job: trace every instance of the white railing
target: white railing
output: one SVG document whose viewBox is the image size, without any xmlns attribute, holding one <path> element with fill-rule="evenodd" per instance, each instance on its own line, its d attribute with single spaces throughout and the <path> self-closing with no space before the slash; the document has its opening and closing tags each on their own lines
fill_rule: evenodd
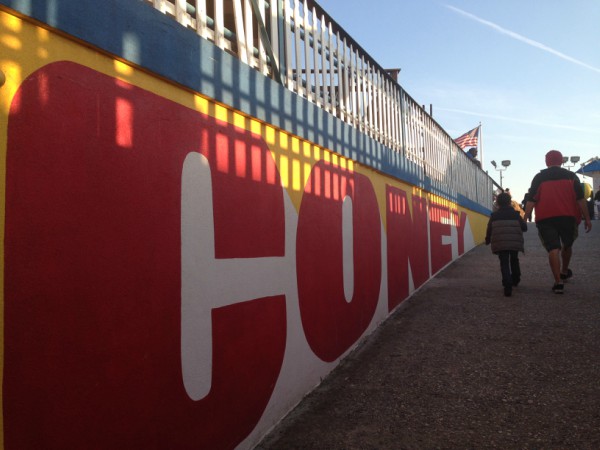
<svg viewBox="0 0 600 450">
<path fill-rule="evenodd" d="M 275 79 L 295 93 L 320 107 L 413 162 L 418 176 L 427 176 L 436 188 L 453 196 L 461 195 L 491 210 L 492 202 L 493 180 L 471 161 L 429 114 L 407 94 L 387 71 L 382 69 L 314 0 L 146 0 L 157 9 L 172 17 L 184 26 L 193 28 L 199 36 L 211 40 L 218 47 L 237 56 L 240 60 L 266 75 Z"/>
</svg>

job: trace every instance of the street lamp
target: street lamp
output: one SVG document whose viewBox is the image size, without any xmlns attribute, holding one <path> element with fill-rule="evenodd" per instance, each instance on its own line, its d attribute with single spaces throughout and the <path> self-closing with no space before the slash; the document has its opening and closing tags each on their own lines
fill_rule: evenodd
<svg viewBox="0 0 600 450">
<path fill-rule="evenodd" d="M 508 168 L 510 166 L 511 162 L 510 160 L 505 160 L 501 161 L 501 166 L 503 166 L 503 168 L 499 168 L 494 160 L 492 160 L 491 163 L 493 165 L 496 170 L 500 172 L 500 186 L 502 189 L 502 181 L 503 177 L 502 172 Z"/>
<path fill-rule="evenodd" d="M 570 170 L 580 159 L 580 157 L 578 156 L 571 156 L 570 158 L 568 157 L 563 157 L 563 165 L 564 165 Z M 570 159 L 571 164 L 567 164 Z"/>
</svg>

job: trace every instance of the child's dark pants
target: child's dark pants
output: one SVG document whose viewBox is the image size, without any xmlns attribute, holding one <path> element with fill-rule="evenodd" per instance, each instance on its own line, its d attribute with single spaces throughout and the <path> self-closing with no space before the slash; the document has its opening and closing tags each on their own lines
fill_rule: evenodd
<svg viewBox="0 0 600 450">
<path fill-rule="evenodd" d="M 502 251 L 498 252 L 502 276 L 502 283 L 504 287 L 516 286 L 520 282 L 521 274 L 518 256 L 518 251 L 514 251 Z"/>
</svg>

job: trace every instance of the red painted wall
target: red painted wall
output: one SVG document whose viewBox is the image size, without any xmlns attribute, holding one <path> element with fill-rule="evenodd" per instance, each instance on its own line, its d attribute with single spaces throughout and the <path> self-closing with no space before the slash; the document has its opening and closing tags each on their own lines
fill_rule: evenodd
<svg viewBox="0 0 600 450">
<path fill-rule="evenodd" d="M 286 333 L 284 296 L 255 299 L 213 311 L 213 384 L 209 396 L 194 403 L 183 390 L 180 357 L 180 221 L 181 169 L 187 152 L 201 152 L 211 163 L 214 189 L 215 253 L 220 258 L 278 255 L 283 253 L 282 189 L 276 175 L 272 183 L 239 175 L 239 163 L 259 154 L 264 173 L 278 173 L 263 141 L 250 133 L 182 107 L 150 93 L 72 63 L 56 63 L 39 70 L 23 84 L 13 103 L 9 122 L 7 166 L 4 411 L 6 448 L 183 448 L 192 443 L 200 448 L 228 448 L 238 443 L 254 428 L 270 397 L 282 363 Z"/>
<path fill-rule="evenodd" d="M 233 448 L 255 432 L 270 405 L 284 413 L 327 371 L 401 302 L 415 289 L 453 258 L 450 234 L 457 233 L 458 255 L 465 251 L 466 213 L 406 192 L 396 180 L 381 181 L 325 160 L 312 159 L 297 211 L 291 219 L 286 204 L 291 204 L 269 147 L 261 136 L 190 109 L 132 85 L 69 61 L 44 66 L 22 82 L 10 108 L 7 134 L 5 234 L 5 344 L 3 404 L 5 446 L 9 449 L 122 448 Z M 210 168 L 211 194 L 212 210 L 196 212 L 209 217 L 215 238 L 209 255 L 216 261 L 259 261 L 292 256 L 292 287 L 261 296 L 226 299 L 210 310 L 211 382 L 208 394 L 194 401 L 185 389 L 182 370 L 182 215 L 182 172 L 187 155 L 200 153 Z M 344 227 L 352 227 L 352 297 L 347 299 L 344 289 Z M 306 374 L 283 375 L 287 363 L 306 368 Z M 350 224 L 344 224 L 343 207 L 348 200 L 352 204 Z M 290 337 L 290 328 L 297 323 L 303 335 Z M 383 206 L 378 198 L 377 184 L 385 186 Z M 298 339 L 305 343 L 311 354 L 298 352 Z M 296 236 L 293 251 L 285 246 L 290 236 Z M 256 284 L 272 283 L 272 279 L 256 277 Z M 269 421 L 258 434 L 274 425 Z M 298 385 L 291 397 L 287 391 Z"/>
</svg>

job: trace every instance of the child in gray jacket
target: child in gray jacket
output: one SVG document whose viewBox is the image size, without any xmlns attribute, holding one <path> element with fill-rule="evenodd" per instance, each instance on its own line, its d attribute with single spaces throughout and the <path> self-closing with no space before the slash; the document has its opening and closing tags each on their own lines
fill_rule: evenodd
<svg viewBox="0 0 600 450">
<path fill-rule="evenodd" d="M 523 232 L 527 230 L 527 225 L 520 215 L 511 205 L 511 197 L 508 193 L 504 192 L 497 196 L 497 203 L 499 209 L 493 212 L 488 222 L 485 241 L 488 246 L 491 242 L 491 251 L 499 256 L 503 287 L 505 296 L 511 296 L 513 286 L 515 287 L 519 284 L 521 276 L 520 265 L 518 255 L 519 251 L 524 252 L 524 245 Z"/>
</svg>

